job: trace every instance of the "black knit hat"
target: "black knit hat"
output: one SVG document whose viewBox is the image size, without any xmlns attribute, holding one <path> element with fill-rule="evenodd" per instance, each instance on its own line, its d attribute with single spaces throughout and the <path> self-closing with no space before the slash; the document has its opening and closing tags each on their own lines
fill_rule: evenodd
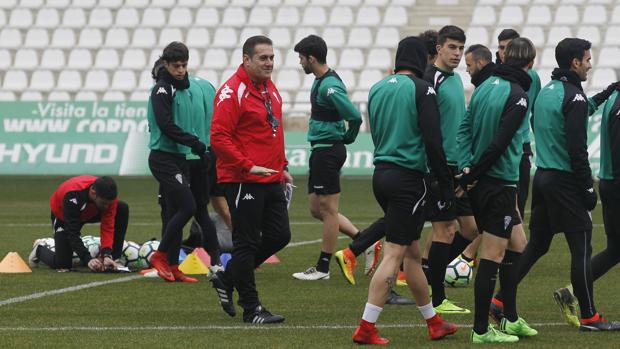
<svg viewBox="0 0 620 349">
<path fill-rule="evenodd" d="M 410 36 L 401 40 L 398 45 L 395 61 L 395 72 L 406 69 L 411 70 L 419 77 L 423 76 L 428 60 L 428 51 L 424 41 L 417 37 Z"/>
</svg>

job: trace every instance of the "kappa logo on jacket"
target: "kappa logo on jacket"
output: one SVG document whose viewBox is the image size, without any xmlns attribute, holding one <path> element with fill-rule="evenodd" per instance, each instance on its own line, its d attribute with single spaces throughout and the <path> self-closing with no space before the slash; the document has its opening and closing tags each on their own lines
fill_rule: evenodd
<svg viewBox="0 0 620 349">
<path fill-rule="evenodd" d="M 73 198 L 69 200 L 71 202 L 76 205 L 78 204 L 77 199 L 75 198 Z"/>
<path fill-rule="evenodd" d="M 242 200 L 254 200 L 254 198 L 250 193 L 246 193 L 244 197 L 243 196 Z"/>
<path fill-rule="evenodd" d="M 163 87 L 159 87 L 156 93 L 156 95 L 161 94 L 167 94 L 167 92 L 165 88 Z"/>
<path fill-rule="evenodd" d="M 394 77 L 392 78 L 387 82 L 393 84 L 394 84 L 398 82 L 398 80 Z"/>
<path fill-rule="evenodd" d="M 584 102 L 586 101 L 582 94 L 576 94 L 573 100 L 571 101 L 574 102 Z"/>
<path fill-rule="evenodd" d="M 335 89 L 330 87 L 330 89 L 329 87 L 326 93 L 327 96 L 331 96 L 329 95 L 336 93 L 336 90 Z"/>
<path fill-rule="evenodd" d="M 433 88 L 429 86 L 427 91 L 426 94 L 427 95 L 436 95 L 436 93 L 434 89 Z"/>
<path fill-rule="evenodd" d="M 219 100 L 217 104 L 219 106 L 220 103 L 227 99 L 231 98 L 231 93 L 232 95 L 233 91 L 227 84 L 222 89 L 219 96 L 218 95 Z"/>
<path fill-rule="evenodd" d="M 521 98 L 516 104 L 517 105 L 524 106 L 522 107 L 527 108 L 527 102 L 525 98 Z"/>
</svg>

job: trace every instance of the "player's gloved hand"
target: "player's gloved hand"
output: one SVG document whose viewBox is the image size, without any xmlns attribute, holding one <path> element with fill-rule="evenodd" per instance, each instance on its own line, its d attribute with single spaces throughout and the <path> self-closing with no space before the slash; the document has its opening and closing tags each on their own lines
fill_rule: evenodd
<svg viewBox="0 0 620 349">
<path fill-rule="evenodd" d="M 117 270 L 118 268 L 118 266 L 114 260 L 108 255 L 104 255 L 103 258 L 103 269 L 106 270 Z"/>
<path fill-rule="evenodd" d="M 454 187 L 452 181 L 437 186 L 439 190 L 438 190 L 440 198 L 437 203 L 437 207 L 440 212 L 444 212 L 449 210 L 453 204 L 455 199 Z"/>
<path fill-rule="evenodd" d="M 200 141 L 196 141 L 191 147 L 191 149 L 192 153 L 200 156 L 203 157 L 207 150 L 207 149 L 206 145 L 202 142 Z"/>
<path fill-rule="evenodd" d="M 614 91 L 620 89 L 620 85 L 618 82 L 614 82 L 606 87 L 605 89 L 592 97 L 592 100 L 598 105 L 596 106 L 600 105 L 608 99 Z"/>
<path fill-rule="evenodd" d="M 584 203 L 585 207 L 588 211 L 592 211 L 596 207 L 598 199 L 597 194 L 594 188 L 593 187 L 586 189 L 584 192 Z"/>
<path fill-rule="evenodd" d="M 101 272 L 103 269 L 103 265 L 102 261 L 98 258 L 93 258 L 87 263 L 88 268 L 94 272 Z"/>
</svg>

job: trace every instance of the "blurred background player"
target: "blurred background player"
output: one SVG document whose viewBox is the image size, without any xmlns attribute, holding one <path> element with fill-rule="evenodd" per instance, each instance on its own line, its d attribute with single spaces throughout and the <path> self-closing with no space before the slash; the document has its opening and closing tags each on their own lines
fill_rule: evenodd
<svg viewBox="0 0 620 349">
<path fill-rule="evenodd" d="M 62 271 L 69 271 L 72 267 L 72 258 L 74 251 L 83 263 L 93 271 L 99 272 L 107 270 L 115 270 L 119 267 L 115 262 L 122 254 L 123 244 L 128 224 L 129 210 L 127 203 L 118 200 L 116 183 L 112 178 L 107 176 L 99 177 L 85 175 L 71 178 L 61 184 L 50 198 L 51 218 L 55 243 L 55 252 L 42 245 L 36 246 L 28 261 L 32 264 L 41 261 L 52 268 Z M 80 237 L 83 225 L 88 223 L 100 223 L 100 241 L 101 247 L 99 257 L 93 259 Z"/>
<path fill-rule="evenodd" d="M 196 212 L 196 202 L 190 186 L 189 171 L 189 164 L 185 158 L 190 154 L 198 155 L 202 160 L 206 155 L 207 147 L 191 130 L 204 126 L 205 120 L 198 120 L 197 116 L 204 118 L 206 114 L 202 89 L 199 85 L 190 83 L 187 67 L 189 56 L 188 48 L 182 42 L 172 42 L 165 47 L 160 59 L 164 69 L 153 69 L 153 77 L 156 81 L 151 93 L 148 106 L 148 121 L 150 133 L 150 143 L 149 168 L 155 178 L 159 183 L 164 202 L 164 213 L 162 217 L 163 235 L 158 249 L 151 258 L 151 263 L 157 270 L 159 276 L 168 281 L 195 282 L 195 278 L 188 277 L 178 269 L 179 252 L 181 247 L 183 227 Z M 200 160 L 199 167 L 205 163 Z"/>
<path fill-rule="evenodd" d="M 294 273 L 293 277 L 300 280 L 314 280 L 329 279 L 329 264 L 336 245 L 339 230 L 354 240 L 359 231 L 348 218 L 339 213 L 340 185 L 340 171 L 347 158 L 346 145 L 354 142 L 362 122 L 361 114 L 349 99 L 346 87 L 336 72 L 326 64 L 327 46 L 323 39 L 315 35 L 310 35 L 295 45 L 294 51 L 298 53 L 301 66 L 305 74 L 312 74 L 316 77 L 311 90 L 310 100 L 312 108 L 307 137 L 311 145 L 308 184 L 310 210 L 313 217 L 323 222 L 323 231 L 320 255 L 316 264 L 303 272 Z"/>
<path fill-rule="evenodd" d="M 527 72 L 536 55 L 535 47 L 527 38 L 513 39 L 506 49 L 504 64 L 497 67 L 493 75 L 476 88 L 458 133 L 459 155 L 459 167 L 463 172 L 459 181 L 459 196 L 467 191 L 477 224 L 482 233 L 482 246 L 474 290 L 475 309 L 474 326 L 471 337 L 473 343 L 490 343 L 517 342 L 520 336 L 529 337 L 534 336 L 538 333 L 517 315 L 516 304 L 517 275 L 516 266 L 526 243 L 523 229 L 513 230 L 513 225 L 522 224 L 516 207 L 516 184 L 519 178 L 519 165 L 522 149 L 522 140 L 519 130 L 527 114 L 528 106 L 527 90 L 532 81 Z M 500 332 L 488 324 L 489 309 L 498 271 L 501 285 L 504 290 L 505 317 L 500 325 Z"/>
<path fill-rule="evenodd" d="M 404 262 L 404 269 L 409 287 L 427 324 L 431 339 L 440 339 L 457 331 L 456 325 L 444 322 L 435 311 L 428 295 L 428 285 L 421 267 L 421 253 L 418 242 L 424 221 L 426 187 L 424 178 L 427 171 L 427 159 L 443 189 L 438 195 L 441 210 L 450 208 L 454 195 L 451 176 L 442 147 L 441 132 L 435 92 L 430 84 L 421 79 L 427 62 L 427 51 L 422 40 L 415 37 L 408 37 L 399 42 L 395 62 L 395 73 L 374 84 L 369 94 L 369 118 L 371 134 L 375 148 L 374 158 L 373 191 L 378 202 L 385 214 L 386 240 L 383 259 L 370 283 L 367 303 L 359 326 L 353 335 L 353 341 L 362 344 L 388 344 L 389 340 L 380 336 L 375 326 L 386 300 L 390 285 L 394 285 L 400 265 Z"/>
<path fill-rule="evenodd" d="M 212 267 L 212 284 L 216 291 L 223 309 L 229 316 L 235 316 L 236 312 L 233 303 L 233 287 L 237 289 L 239 296 L 238 304 L 244 309 L 243 321 L 258 324 L 282 323 L 285 317 L 270 313 L 260 302 L 255 281 L 254 269 L 289 243 L 291 237 L 286 200 L 283 191 L 283 182 L 292 184 L 293 179 L 288 172 L 284 149 L 284 135 L 282 123 L 282 98 L 271 79 L 274 63 L 274 54 L 272 42 L 269 38 L 260 35 L 248 38 L 243 45 L 243 61 L 231 78 L 226 81 L 217 93 L 211 131 L 211 145 L 217 156 L 218 182 L 224 185 L 233 225 L 233 245 L 232 258 L 225 271 L 219 266 Z"/>
<path fill-rule="evenodd" d="M 427 219 L 431 221 L 433 227 L 432 232 L 426 243 L 427 249 L 423 255 L 423 264 L 432 292 L 433 305 L 438 313 L 453 313 L 468 314 L 470 310 L 457 306 L 446 298 L 444 284 L 445 270 L 450 261 L 457 257 L 478 234 L 468 198 L 464 197 L 457 198 L 454 206 L 446 210 L 441 210 L 435 203 L 439 202 L 440 192 L 443 188 L 438 187 L 438 183 L 432 171 L 428 179 L 429 187 L 428 201 L 431 203 L 427 209 Z M 442 142 L 447 162 L 453 177 L 458 173 L 457 166 L 458 158 L 457 153 L 456 134 L 461 121 L 465 114 L 465 101 L 463 85 L 460 76 L 453 71 L 459 64 L 463 55 L 466 38 L 464 31 L 459 27 L 448 25 L 439 30 L 437 42 L 437 58 L 434 64 L 427 67 L 423 78 L 432 85 L 437 94 L 437 100 L 440 116 Z M 460 227 L 458 232 L 456 228 L 457 220 Z"/>
</svg>

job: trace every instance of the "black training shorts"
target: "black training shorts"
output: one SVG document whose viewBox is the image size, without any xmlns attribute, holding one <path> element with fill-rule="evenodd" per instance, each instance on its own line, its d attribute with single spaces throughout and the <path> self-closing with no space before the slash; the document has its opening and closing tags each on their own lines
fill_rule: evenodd
<svg viewBox="0 0 620 349">
<path fill-rule="evenodd" d="M 346 148 L 343 143 L 339 142 L 330 146 L 322 147 L 317 147 L 312 150 L 309 162 L 308 193 L 313 193 L 319 195 L 326 195 L 337 194 L 341 192 L 340 183 L 340 171 L 346 160 Z"/>
<path fill-rule="evenodd" d="M 189 179 L 187 175 L 189 172 L 187 161 L 184 154 L 176 154 L 155 150 L 151 150 L 148 161 L 150 171 L 153 175 L 160 185 L 160 189 L 164 195 L 165 194 L 172 191 L 183 190 L 190 185 Z"/>
<path fill-rule="evenodd" d="M 468 193 L 475 220 L 479 231 L 488 233 L 506 239 L 510 239 L 513 226 L 521 223 L 516 206 L 516 185 L 511 185 L 506 182 L 490 177 L 482 177 L 477 183 Z"/>
<path fill-rule="evenodd" d="M 426 177 L 426 181 L 428 189 L 426 211 L 426 220 L 433 222 L 439 222 L 452 221 L 458 217 L 471 216 L 473 215 L 469 199 L 467 196 L 456 198 L 453 205 L 447 211 L 440 211 L 437 204 L 440 200 L 439 185 L 436 177 L 431 173 Z M 457 166 L 449 166 L 452 178 L 453 178 L 453 187 L 457 189 L 458 183 L 454 177 L 457 173 Z"/>
</svg>

